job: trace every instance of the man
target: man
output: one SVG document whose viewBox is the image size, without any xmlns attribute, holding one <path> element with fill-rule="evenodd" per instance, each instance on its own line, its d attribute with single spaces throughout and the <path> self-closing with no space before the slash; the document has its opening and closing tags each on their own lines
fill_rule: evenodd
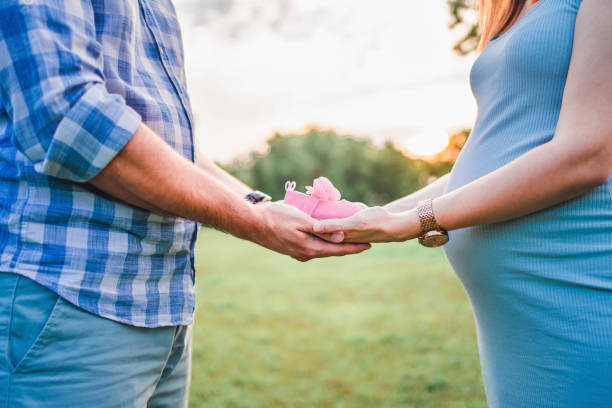
<svg viewBox="0 0 612 408">
<path fill-rule="evenodd" d="M 275 203 L 253 204 L 265 198 L 203 158 L 199 167 L 194 164 L 192 117 L 186 89 L 180 31 L 171 0 L 3 0 L 0 4 L 0 273 L 0 407 L 186 407 L 190 359 L 190 329 L 194 308 L 193 250 L 197 221 L 301 260 L 362 252 L 368 245 L 335 244 L 310 236 L 314 220 L 290 207 Z"/>
</svg>

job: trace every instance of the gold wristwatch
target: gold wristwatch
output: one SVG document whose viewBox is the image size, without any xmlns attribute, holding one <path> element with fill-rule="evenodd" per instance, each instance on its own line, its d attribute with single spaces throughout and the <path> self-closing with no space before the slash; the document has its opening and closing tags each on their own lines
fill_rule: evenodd
<svg viewBox="0 0 612 408">
<path fill-rule="evenodd" d="M 418 203 L 417 212 L 421 226 L 421 231 L 418 237 L 418 242 L 425 247 L 438 247 L 446 244 L 449 240 L 448 232 L 438 225 L 433 210 L 433 199 L 428 199 Z"/>
</svg>

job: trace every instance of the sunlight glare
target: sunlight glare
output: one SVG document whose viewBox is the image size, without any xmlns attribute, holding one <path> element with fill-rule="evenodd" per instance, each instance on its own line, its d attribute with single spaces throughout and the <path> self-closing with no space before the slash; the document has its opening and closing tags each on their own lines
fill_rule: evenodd
<svg viewBox="0 0 612 408">
<path fill-rule="evenodd" d="M 443 151 L 449 145 L 449 138 L 448 134 L 442 131 L 433 131 L 431 132 L 422 132 L 419 136 L 407 141 L 405 147 L 409 154 L 426 157 L 433 156 Z"/>
</svg>

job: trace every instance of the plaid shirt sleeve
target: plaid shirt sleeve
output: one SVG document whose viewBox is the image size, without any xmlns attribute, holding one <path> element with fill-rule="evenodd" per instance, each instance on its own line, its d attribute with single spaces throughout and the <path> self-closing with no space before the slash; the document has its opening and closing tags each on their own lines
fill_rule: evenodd
<svg viewBox="0 0 612 408">
<path fill-rule="evenodd" d="M 14 131 L 13 143 L 34 165 L 36 172 L 76 182 L 88 181 L 101 171 L 129 141 L 142 121 L 140 115 L 127 105 L 122 97 L 108 93 L 104 83 L 102 46 L 96 39 L 93 9 L 89 0 L 1 0 L 0 5 L 0 97 Z"/>
</svg>

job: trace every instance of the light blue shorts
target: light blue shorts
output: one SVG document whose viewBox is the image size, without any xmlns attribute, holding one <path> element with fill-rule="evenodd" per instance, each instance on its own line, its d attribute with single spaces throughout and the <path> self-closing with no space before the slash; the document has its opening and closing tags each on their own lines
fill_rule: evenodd
<svg viewBox="0 0 612 408">
<path fill-rule="evenodd" d="M 154 407 L 175 408 L 186 407 L 191 363 L 191 326 L 165 327 L 152 329 L 129 326 L 93 315 L 70 304 L 49 290 L 26 278 L 14 274 L 0 273 L 0 408 L 70 408 L 74 407 L 131 408 Z"/>
</svg>

